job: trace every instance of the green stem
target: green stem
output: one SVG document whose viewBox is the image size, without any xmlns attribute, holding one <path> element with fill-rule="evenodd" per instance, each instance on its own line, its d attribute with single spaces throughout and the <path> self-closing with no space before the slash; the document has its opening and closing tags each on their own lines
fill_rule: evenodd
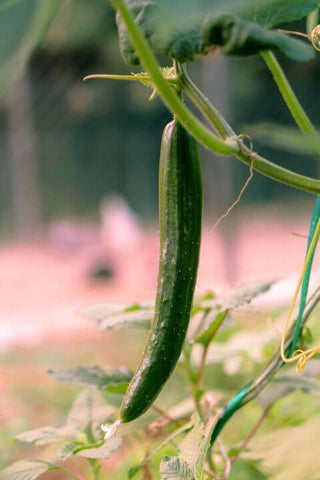
<svg viewBox="0 0 320 480">
<path fill-rule="evenodd" d="M 285 74 L 272 51 L 266 51 L 261 53 L 275 81 L 286 104 L 302 133 L 309 135 L 318 135 L 316 130 L 293 91 L 293 90 Z M 296 321 L 293 339 L 290 351 L 290 355 L 292 355 L 298 343 L 301 333 L 301 325 L 303 312 L 305 307 L 306 299 L 308 291 L 309 281 L 312 265 L 313 258 L 312 256 L 304 277 L 301 292 L 299 311 Z M 319 217 L 320 213 L 320 197 L 318 196 L 316 201 L 310 226 L 309 238 L 307 248 L 307 254 L 308 252 Z M 315 19 L 310 17 L 309 27 L 311 28 L 311 19 L 314 23 Z M 320 147 L 315 148 L 320 156 Z M 318 15 L 318 10 L 317 13 L 316 18 Z"/>
<path fill-rule="evenodd" d="M 191 347 L 189 344 L 185 344 L 183 351 L 184 355 L 184 365 L 188 380 L 189 381 L 190 391 L 195 404 L 195 407 L 201 419 L 204 419 L 204 413 L 200 403 L 199 398 L 197 384 L 197 378 L 193 370 L 191 362 Z"/>
<path fill-rule="evenodd" d="M 290 351 L 291 356 L 294 352 L 300 339 L 302 328 L 302 319 L 305 308 L 309 285 L 309 281 L 310 277 L 315 250 L 314 250 L 311 257 L 302 282 L 300 299 L 298 315 L 295 324 L 295 329 L 292 344 Z M 317 196 L 316 199 L 310 224 L 309 235 L 307 244 L 306 257 L 307 257 L 309 252 L 316 229 L 318 223 L 320 218 L 320 196 Z"/>
<path fill-rule="evenodd" d="M 222 140 L 217 137 L 202 123 L 197 118 L 183 103 L 164 77 L 161 72 L 160 67 L 147 42 L 136 24 L 130 11 L 125 4 L 123 0 L 112 0 L 114 7 L 119 11 L 126 26 L 129 36 L 143 66 L 153 82 L 168 109 L 175 115 L 178 120 L 198 141 L 211 150 L 217 153 L 228 155 L 239 151 L 239 147 L 237 139 L 233 138 Z"/>
<path fill-rule="evenodd" d="M 123 0 L 112 0 L 113 5 L 120 13 L 126 25 L 129 36 L 142 64 L 153 82 L 168 109 L 175 115 L 178 120 L 190 133 L 197 140 L 210 150 L 214 152 L 227 155 L 234 154 L 243 162 L 251 166 L 254 159 L 254 168 L 258 171 L 271 178 L 291 186 L 313 193 L 320 193 L 320 181 L 303 176 L 280 167 L 255 154 L 249 149 L 239 142 L 235 136 L 223 136 L 223 140 L 218 139 L 204 124 L 200 122 L 186 106 L 182 102 L 179 97 L 169 84 L 162 74 L 159 65 L 150 48 L 135 22 L 131 13 L 128 9 Z"/>
<path fill-rule="evenodd" d="M 250 166 L 252 165 L 254 169 L 262 174 L 287 185 L 313 193 L 320 194 L 320 181 L 315 179 L 298 174 L 277 165 L 271 162 L 257 154 L 252 152 L 248 147 L 242 144 L 241 151 L 234 155 L 241 161 Z M 236 135 L 232 128 L 218 111 L 191 80 L 184 64 L 179 64 L 178 69 L 179 77 L 185 92 L 189 97 L 197 106 L 204 116 L 206 117 L 222 138 L 229 138 Z"/>
<path fill-rule="evenodd" d="M 280 91 L 282 96 L 301 131 L 306 134 L 312 134 L 317 135 L 317 132 L 313 125 L 297 98 L 285 74 L 275 56 L 271 50 L 260 52 L 267 65 Z M 320 155 L 320 148 L 319 153 Z"/>
<path fill-rule="evenodd" d="M 89 459 L 89 462 L 91 466 L 93 475 L 93 480 L 99 480 L 100 478 L 100 474 L 101 466 L 99 460 L 95 459 Z"/>
<path fill-rule="evenodd" d="M 231 418 L 235 412 L 254 399 L 270 382 L 275 375 L 284 364 L 280 354 L 276 353 L 261 374 L 242 388 L 230 401 L 224 409 L 221 416 L 216 425 L 212 434 L 211 441 L 211 446 L 226 424 Z M 317 289 L 317 293 L 313 295 L 308 304 L 307 309 L 304 313 L 302 325 L 305 325 L 311 314 L 319 303 L 320 301 L 320 289 Z M 293 340 L 294 330 L 294 325 L 290 330 L 286 340 L 285 349 L 286 355 L 289 354 Z"/>
</svg>

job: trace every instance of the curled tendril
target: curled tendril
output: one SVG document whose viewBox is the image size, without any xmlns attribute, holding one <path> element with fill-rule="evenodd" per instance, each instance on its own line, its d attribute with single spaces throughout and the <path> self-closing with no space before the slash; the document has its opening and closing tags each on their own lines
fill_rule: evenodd
<svg viewBox="0 0 320 480">
<path fill-rule="evenodd" d="M 320 51 L 320 24 L 319 24 L 312 30 L 310 38 L 312 44 L 315 49 L 315 50 Z"/>
</svg>

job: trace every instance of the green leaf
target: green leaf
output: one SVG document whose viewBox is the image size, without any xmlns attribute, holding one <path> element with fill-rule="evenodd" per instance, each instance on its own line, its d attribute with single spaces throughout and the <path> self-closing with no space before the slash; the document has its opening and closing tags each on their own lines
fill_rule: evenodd
<svg viewBox="0 0 320 480">
<path fill-rule="evenodd" d="M 253 22 L 238 18 L 228 14 L 223 14 L 225 15 L 209 17 L 206 21 L 203 28 L 203 43 L 205 47 L 209 48 L 213 46 L 221 47 L 222 52 L 227 55 L 252 55 L 264 50 L 279 50 L 291 59 L 301 61 L 306 61 L 312 58 L 314 53 L 311 45 L 290 36 L 274 30 L 269 30 Z"/>
<path fill-rule="evenodd" d="M 95 438 L 100 440 L 101 436 L 100 428 L 101 424 L 111 422 L 113 415 L 114 409 L 106 404 L 101 394 L 96 389 L 91 389 L 81 392 L 75 400 L 67 418 L 67 425 L 71 426 L 76 430 L 80 432 L 84 432 L 88 429 L 90 430 Z"/>
<path fill-rule="evenodd" d="M 202 480 L 203 474 L 203 470 L 208 450 L 210 446 L 211 437 L 215 422 L 212 422 L 207 425 L 205 430 L 203 424 L 197 412 L 192 415 L 193 428 L 185 437 L 179 446 L 180 458 L 187 462 L 193 473 L 194 480 Z"/>
<path fill-rule="evenodd" d="M 67 422 L 65 426 L 58 428 L 50 426 L 32 430 L 19 434 L 16 438 L 20 441 L 28 442 L 37 445 L 44 445 L 52 443 L 71 442 L 79 446 L 79 440 L 82 440 L 81 444 L 86 443 L 86 432 L 89 428 L 90 433 L 94 438 L 94 440 L 100 440 L 102 436 L 100 428 L 101 424 L 113 420 L 114 408 L 105 404 L 104 400 L 99 392 L 95 390 L 85 390 L 76 398 L 67 417 Z"/>
<path fill-rule="evenodd" d="M 82 448 L 77 451 L 76 455 L 82 457 L 93 459 L 100 459 L 98 458 L 108 459 L 111 453 L 115 452 L 122 444 L 122 438 L 116 435 L 112 437 L 105 441 L 101 446 L 97 447 L 92 447 L 92 445 L 83 446 Z"/>
<path fill-rule="evenodd" d="M 74 442 L 72 443 L 68 443 L 64 445 L 59 449 L 58 454 L 59 458 L 62 460 L 64 460 L 73 454 L 79 447 L 80 443 L 78 442 Z"/>
<path fill-rule="evenodd" d="M 1 71 L 0 84 L 0 94 L 7 87 L 14 77 L 22 73 L 28 59 L 35 47 L 39 45 L 49 28 L 51 23 L 60 9 L 63 0 L 39 0 L 17 1 L 3 1 L 0 4 L 0 41 L 1 45 L 0 56 Z"/>
<path fill-rule="evenodd" d="M 39 428 L 22 433 L 16 436 L 17 440 L 25 442 L 32 443 L 35 445 L 44 445 L 48 444 L 53 443 L 72 440 L 74 437 L 74 429 L 69 425 L 59 428 L 51 427 L 51 426 Z"/>
<path fill-rule="evenodd" d="M 80 366 L 68 369 L 48 370 L 48 374 L 61 382 L 84 386 L 92 386 L 114 392 L 110 387 L 114 387 L 116 393 L 122 392 L 125 387 L 132 377 L 132 372 L 125 368 L 118 369 L 114 368 L 102 368 L 97 365 L 93 366 Z M 116 390 L 118 386 L 121 390 Z"/>
<path fill-rule="evenodd" d="M 159 444 L 144 460 L 144 461 L 137 465 L 131 468 L 129 472 L 129 478 L 133 478 L 134 475 L 149 462 L 152 457 L 158 453 L 161 449 L 178 436 L 185 432 L 193 427 L 193 424 L 194 423 L 190 422 L 186 424 L 177 429 L 167 437 L 166 437 L 164 441 Z"/>
<path fill-rule="evenodd" d="M 59 457 L 63 460 L 71 456 L 77 456 L 94 459 L 102 458 L 106 459 L 110 457 L 110 454 L 117 450 L 121 446 L 122 442 L 122 438 L 118 436 L 114 436 L 105 441 L 101 441 L 95 444 L 90 443 L 84 444 L 86 443 L 75 442 L 65 445 L 60 449 L 58 453 Z"/>
<path fill-rule="evenodd" d="M 57 468 L 56 466 L 48 462 L 37 460 L 20 460 L 12 465 L 0 471 L 0 480 L 35 480 L 49 470 L 52 470 Z"/>
<path fill-rule="evenodd" d="M 198 330 L 196 339 L 197 343 L 202 343 L 201 340 L 206 341 L 210 333 L 210 331 L 217 327 L 219 322 L 221 319 L 220 315 L 224 316 L 227 311 L 237 309 L 245 305 L 250 304 L 252 300 L 262 294 L 267 292 L 276 281 L 275 279 L 268 282 L 248 284 L 243 285 L 228 290 L 221 295 L 213 298 L 214 299 L 203 299 L 200 304 L 196 303 L 197 306 L 203 310 L 209 312 L 206 316 L 205 321 L 201 327 L 200 332 Z"/>
<path fill-rule="evenodd" d="M 222 312 L 218 313 L 216 317 L 214 319 L 210 324 L 208 328 L 195 338 L 195 343 L 202 344 L 200 345 L 206 346 L 213 340 L 215 335 L 218 331 L 224 320 L 228 312 L 228 310 L 223 310 Z"/>
<path fill-rule="evenodd" d="M 149 328 L 153 318 L 154 310 L 152 305 L 136 305 L 127 307 L 120 305 L 110 305 L 101 303 L 99 304 L 84 308 L 78 313 L 83 317 L 89 320 L 93 320 L 97 322 L 100 330 L 107 329 L 112 329 L 124 327 L 136 327 Z"/>
<path fill-rule="evenodd" d="M 210 424 L 205 429 L 197 411 L 192 416 L 191 420 L 192 428 L 186 435 L 179 446 L 179 457 L 166 457 L 161 461 L 160 471 L 163 480 L 168 480 L 179 479 L 183 480 L 187 479 L 194 480 L 202 480 L 204 464 L 208 449 L 210 446 L 210 441 L 214 423 Z"/>
<path fill-rule="evenodd" d="M 277 31 L 271 31 L 256 23 L 261 20 L 263 24 L 269 19 L 268 27 L 281 19 L 289 17 L 288 8 L 289 0 L 264 0 L 260 1 L 238 0 L 214 0 L 202 2 L 195 0 L 143 0 L 126 0 L 126 4 L 134 16 L 136 22 L 147 39 L 155 54 L 164 55 L 174 58 L 181 62 L 193 60 L 195 56 L 209 53 L 213 47 L 220 47 L 225 55 L 249 55 L 256 54 L 263 50 L 279 50 L 289 57 L 295 60 L 311 60 L 314 51 L 310 45 Z M 133 48 L 124 23 L 121 16 L 117 13 L 117 20 L 120 48 L 125 61 L 132 64 L 138 64 L 139 60 Z M 311 2 L 293 0 L 295 4 L 291 18 L 299 18 L 314 8 L 315 1 Z"/>
<path fill-rule="evenodd" d="M 250 13 L 250 17 L 256 22 L 270 28 L 275 26 L 281 23 L 285 23 L 300 19 L 306 16 L 318 7 L 320 4 L 320 0 L 270 0 L 266 6 L 256 8 Z"/>
<path fill-rule="evenodd" d="M 171 457 L 165 456 L 162 460 L 160 466 L 160 472 L 162 480 L 194 480 L 193 475 L 188 465 L 185 461 L 178 457 Z"/>
</svg>

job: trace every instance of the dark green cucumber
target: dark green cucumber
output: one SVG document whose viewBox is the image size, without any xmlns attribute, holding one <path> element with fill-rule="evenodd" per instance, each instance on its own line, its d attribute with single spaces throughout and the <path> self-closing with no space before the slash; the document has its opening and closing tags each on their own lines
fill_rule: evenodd
<svg viewBox="0 0 320 480">
<path fill-rule="evenodd" d="M 155 312 L 148 341 L 140 364 L 128 388 L 121 407 L 120 416 L 122 422 L 130 422 L 145 412 L 155 400 L 175 367 L 181 353 L 189 322 L 198 267 L 201 232 L 202 206 L 202 187 L 200 161 L 196 142 L 179 123 L 173 121 L 165 127 L 162 139 L 160 158 L 159 182 L 160 257 Z"/>
</svg>

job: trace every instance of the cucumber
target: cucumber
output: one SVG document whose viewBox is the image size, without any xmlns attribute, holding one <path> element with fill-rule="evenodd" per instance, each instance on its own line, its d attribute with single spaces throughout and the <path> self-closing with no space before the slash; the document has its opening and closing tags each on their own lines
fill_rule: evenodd
<svg viewBox="0 0 320 480">
<path fill-rule="evenodd" d="M 174 120 L 165 127 L 162 138 L 159 173 L 159 212 L 160 234 L 160 255 L 155 313 L 146 347 L 140 364 L 127 390 L 121 406 L 120 417 L 123 423 L 132 421 L 145 412 L 152 404 L 162 389 L 176 365 L 182 350 L 189 322 L 198 268 L 201 234 L 202 206 L 202 185 L 200 161 L 196 142 L 177 121 Z"/>
</svg>

